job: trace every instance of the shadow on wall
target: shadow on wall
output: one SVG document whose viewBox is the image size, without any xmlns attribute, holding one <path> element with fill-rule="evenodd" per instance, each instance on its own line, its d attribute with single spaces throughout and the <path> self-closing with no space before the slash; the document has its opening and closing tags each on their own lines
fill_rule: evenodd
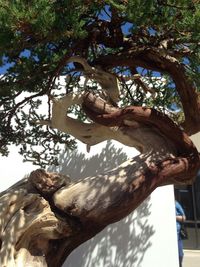
<svg viewBox="0 0 200 267">
<path fill-rule="evenodd" d="M 116 148 L 109 140 L 105 146 L 100 153 L 88 158 L 84 155 L 87 153 L 85 147 L 85 153 L 83 153 L 78 150 L 71 151 L 69 150 L 61 154 L 59 161 L 60 165 L 56 168 L 51 167 L 49 170 L 52 171 L 56 171 L 70 176 L 71 180 L 75 181 L 89 176 L 93 176 L 100 173 L 105 172 L 114 168 L 118 166 L 122 163 L 127 160 L 127 155 L 122 150 L 122 148 Z"/>
<path fill-rule="evenodd" d="M 109 226 L 96 236 L 82 245 L 70 254 L 63 267 L 141 267 L 142 261 L 145 253 L 151 245 L 151 237 L 154 233 L 153 226 L 148 225 L 148 219 L 150 207 L 147 200 L 133 213 L 124 219 L 119 222 L 113 224 Z"/>
<path fill-rule="evenodd" d="M 71 254 L 68 258 L 63 267 L 140 267 L 145 253 L 151 245 L 151 238 L 155 231 L 154 230 L 153 226 L 149 225 L 148 220 L 148 216 L 150 215 L 151 211 L 150 197 L 131 214 L 119 222 L 110 225 L 92 239 L 81 245 L 74 251 Z M 127 160 L 127 155 L 124 153 L 122 148 L 116 148 L 109 140 L 106 145 L 99 154 L 95 155 L 90 158 L 85 158 L 85 154 L 78 151 L 67 152 L 62 154 L 60 159 L 61 165 L 56 169 L 51 169 L 51 171 L 57 171 L 69 175 L 74 182 L 78 179 L 104 172 L 116 167 Z"/>
</svg>

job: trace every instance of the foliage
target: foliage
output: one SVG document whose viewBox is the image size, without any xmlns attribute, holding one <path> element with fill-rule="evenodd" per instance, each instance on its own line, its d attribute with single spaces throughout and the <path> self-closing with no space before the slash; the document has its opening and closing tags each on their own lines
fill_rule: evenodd
<svg viewBox="0 0 200 267">
<path fill-rule="evenodd" d="M 46 127 L 35 126 L 32 122 L 38 119 L 49 119 L 51 106 L 49 95 L 61 95 L 81 86 L 78 82 L 80 77 L 83 73 L 80 65 L 66 62 L 73 55 L 78 55 L 84 57 L 93 65 L 97 64 L 106 70 L 115 73 L 119 78 L 122 90 L 120 105 L 146 105 L 158 108 L 162 111 L 172 115 L 180 124 L 184 119 L 180 96 L 176 89 L 176 84 L 168 69 L 162 68 L 162 63 L 158 66 L 154 63 L 150 64 L 141 59 L 129 64 L 103 62 L 103 56 L 109 56 L 114 59 L 125 53 L 139 50 L 146 51 L 159 51 L 160 55 L 167 55 L 174 58 L 184 66 L 185 74 L 198 90 L 200 81 L 199 75 L 200 35 L 199 25 L 200 21 L 200 1 L 178 0 L 167 0 L 163 1 L 155 0 L 124 0 L 120 1 L 110 0 L 105 1 L 55 0 L 0 0 L 0 63 L 1 67 L 0 90 L 0 109 L 1 129 L 0 152 L 4 155 L 8 155 L 8 145 L 13 144 L 20 145 L 20 153 L 24 155 L 25 160 L 30 160 L 39 165 L 58 163 L 56 157 L 62 144 L 71 149 L 75 148 L 75 141 L 69 136 Z M 148 86 L 152 87 L 156 93 L 155 99 L 141 88 L 141 81 Z M 136 78 L 128 85 L 123 81 L 125 76 L 131 77 L 137 72 L 141 75 L 140 84 Z M 67 80 L 63 90 L 56 80 L 60 76 L 64 76 Z M 80 120 L 85 118 L 79 109 L 74 109 L 75 114 Z M 90 86 L 90 90 L 97 90 L 97 86 L 94 84 Z M 162 78 L 164 82 L 158 83 L 156 77 Z M 44 151 L 37 151 L 42 146 Z M 133 61 L 130 55 L 129 62 Z M 177 115 L 177 110 L 181 113 Z"/>
</svg>

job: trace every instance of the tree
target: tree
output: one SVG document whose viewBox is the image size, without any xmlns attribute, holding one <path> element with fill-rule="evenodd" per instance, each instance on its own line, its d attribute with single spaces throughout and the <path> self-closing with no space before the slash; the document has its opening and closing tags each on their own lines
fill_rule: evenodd
<svg viewBox="0 0 200 267">
<path fill-rule="evenodd" d="M 57 0 L 7 1 L 0 2 L 0 47 L 2 72 L 0 83 L 1 155 L 8 155 L 10 143 L 18 145 L 25 159 L 43 167 L 49 164 L 57 164 L 57 157 L 62 145 L 71 150 L 76 146 L 75 139 L 79 139 L 89 147 L 107 139 L 115 139 L 126 145 L 135 147 L 140 151 L 140 155 L 109 172 L 85 179 L 75 183 L 65 176 L 39 169 L 31 173 L 28 177 L 1 194 L 1 227 L 0 244 L 1 266 L 25 266 L 28 261 L 30 266 L 60 266 L 73 249 L 99 232 L 107 225 L 123 218 L 136 208 L 156 187 L 167 184 L 183 184 L 192 183 L 200 166 L 199 153 L 188 136 L 200 131 L 199 63 L 200 43 L 200 4 L 196 1 L 179 0 L 175 1 L 160 1 L 116 0 L 101 1 Z M 65 76 L 65 85 L 63 90 L 57 80 L 61 76 Z M 39 108 L 46 103 L 46 114 Z M 80 80 L 83 75 L 86 79 L 82 84 Z M 72 118 L 66 113 L 74 113 Z"/>
</svg>

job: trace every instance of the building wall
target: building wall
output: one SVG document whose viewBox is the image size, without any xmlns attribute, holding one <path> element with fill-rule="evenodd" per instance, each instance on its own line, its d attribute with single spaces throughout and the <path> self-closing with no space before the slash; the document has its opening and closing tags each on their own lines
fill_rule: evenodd
<svg viewBox="0 0 200 267">
<path fill-rule="evenodd" d="M 159 267 L 178 267 L 178 258 L 176 236 L 175 214 L 174 205 L 173 186 L 165 186 L 155 190 L 149 197 L 140 207 L 127 217 L 121 221 L 107 227 L 100 233 L 90 240 L 78 247 L 68 258 L 63 267 Z M 56 169 L 49 169 L 71 175 L 74 180 L 108 170 L 120 164 L 128 158 L 135 156 L 136 152 L 133 148 L 127 148 L 116 142 L 108 142 L 92 147 L 90 153 L 87 153 L 85 145 L 79 143 L 79 149 L 71 153 L 64 152 L 60 158 L 61 166 Z M 22 159 L 12 146 L 9 158 L 0 158 L 1 171 L 0 176 L 1 181 L 0 188 L 1 192 L 37 167 L 29 163 L 23 163 Z"/>
<path fill-rule="evenodd" d="M 193 184 L 191 185 L 180 186 L 176 186 L 177 197 L 183 208 L 185 212 L 186 216 L 186 221 L 185 225 L 187 229 L 188 235 L 188 239 L 184 240 L 183 242 L 183 246 L 185 249 L 200 250 L 200 196 L 200 168 L 199 171 Z M 191 138 L 200 153 L 200 133 L 198 133 L 192 136 L 191 137 Z"/>
<path fill-rule="evenodd" d="M 178 267 L 178 259 L 176 242 L 176 235 L 174 211 L 173 190 L 172 186 L 166 186 L 168 187 L 158 189 L 153 193 L 150 198 L 143 203 L 138 209 L 122 221 L 109 226 L 91 240 L 88 241 L 77 248 L 68 258 L 63 267 L 162 267 Z"/>
<path fill-rule="evenodd" d="M 75 250 L 71 254 L 68 258 L 63 267 L 151 267 L 178 267 L 178 261 L 175 216 L 173 186 L 165 186 L 155 190 L 148 199 L 131 214 L 122 220 L 107 227 L 92 239 L 81 245 Z M 100 171 L 108 170 L 120 164 L 129 157 L 134 156 L 136 152 L 132 148 L 128 148 L 116 142 L 110 142 L 98 145 L 91 148 L 91 152 L 85 155 L 85 145 L 79 145 L 79 150 L 70 154 L 66 153 L 61 156 L 62 165 L 56 170 L 68 174 L 75 180 L 81 177 L 83 178 L 89 175 L 94 175 Z"/>
<path fill-rule="evenodd" d="M 200 153 L 200 133 L 196 133 L 198 134 L 193 135 L 190 137 L 197 148 Z"/>
</svg>

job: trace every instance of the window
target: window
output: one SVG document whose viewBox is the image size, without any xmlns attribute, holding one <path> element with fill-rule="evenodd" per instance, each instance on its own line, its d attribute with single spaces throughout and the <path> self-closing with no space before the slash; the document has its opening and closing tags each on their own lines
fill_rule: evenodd
<svg viewBox="0 0 200 267">
<path fill-rule="evenodd" d="M 193 185 L 177 186 L 175 186 L 175 194 L 176 198 L 180 203 L 184 209 L 186 216 L 186 225 L 189 237 L 188 240 L 184 240 L 184 248 L 193 249 L 200 249 L 200 171 L 199 171 L 196 179 Z"/>
</svg>

